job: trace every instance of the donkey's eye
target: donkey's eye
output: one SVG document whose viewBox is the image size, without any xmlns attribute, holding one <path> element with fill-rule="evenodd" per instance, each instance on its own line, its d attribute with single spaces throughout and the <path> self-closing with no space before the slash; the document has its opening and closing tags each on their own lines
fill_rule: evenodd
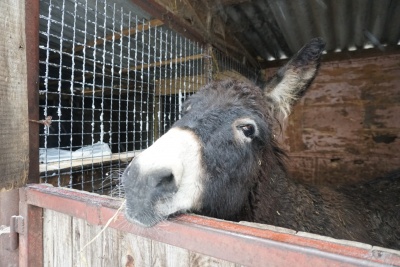
<svg viewBox="0 0 400 267">
<path fill-rule="evenodd" d="M 250 137 L 249 138 L 254 136 L 255 130 L 255 129 L 254 125 L 248 124 L 240 126 L 242 131 L 243 131 L 243 133 L 246 137 Z"/>
</svg>

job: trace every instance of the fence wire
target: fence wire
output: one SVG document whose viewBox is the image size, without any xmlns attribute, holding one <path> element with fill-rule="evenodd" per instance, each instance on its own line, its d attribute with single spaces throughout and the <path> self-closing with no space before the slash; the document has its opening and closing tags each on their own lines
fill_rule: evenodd
<svg viewBox="0 0 400 267">
<path fill-rule="evenodd" d="M 218 51 L 207 49 L 169 29 L 159 20 L 153 19 L 132 5 L 131 1 L 115 0 L 40 0 L 40 30 L 39 61 L 40 71 L 39 100 L 40 114 L 43 124 L 40 133 L 40 181 L 54 185 L 119 196 L 121 192 L 112 188 L 120 188 L 120 172 L 135 155 L 152 144 L 157 138 L 167 131 L 179 117 L 181 106 L 184 100 L 211 79 L 238 78 L 256 81 L 257 72 L 248 68 Z"/>
</svg>

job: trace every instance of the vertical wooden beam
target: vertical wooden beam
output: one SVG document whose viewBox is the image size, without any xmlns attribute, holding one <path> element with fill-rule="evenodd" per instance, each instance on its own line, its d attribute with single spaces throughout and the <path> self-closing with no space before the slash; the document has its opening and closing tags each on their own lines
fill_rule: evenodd
<svg viewBox="0 0 400 267">
<path fill-rule="evenodd" d="M 211 44 L 207 44 L 206 48 L 206 52 L 207 56 L 206 57 L 204 66 L 205 70 L 204 71 L 206 78 L 206 83 L 210 83 L 213 79 L 213 48 Z"/>
<path fill-rule="evenodd" d="M 22 187 L 19 191 L 20 203 L 19 209 L 20 215 L 24 218 L 23 231 L 19 236 L 19 267 L 43 266 L 43 208 L 35 206 L 28 204 L 27 200 L 26 189 Z"/>
<path fill-rule="evenodd" d="M 0 17 L 0 103 L 0 127 L 1 131 L 0 140 L 0 189 L 4 188 L 8 189 L 18 187 L 26 183 L 29 163 L 29 140 L 27 98 L 26 85 L 26 56 L 25 27 L 24 23 L 25 17 L 24 5 L 25 0 L 2 0 L 0 3 L 0 9 L 2 13 Z"/>
<path fill-rule="evenodd" d="M 25 0 L 25 22 L 26 44 L 27 83 L 28 97 L 28 113 L 29 121 L 35 121 L 39 120 L 39 95 L 38 91 L 39 77 L 39 13 L 39 0 Z M 39 183 L 39 124 L 30 122 L 29 125 L 29 166 L 28 183 Z"/>
</svg>

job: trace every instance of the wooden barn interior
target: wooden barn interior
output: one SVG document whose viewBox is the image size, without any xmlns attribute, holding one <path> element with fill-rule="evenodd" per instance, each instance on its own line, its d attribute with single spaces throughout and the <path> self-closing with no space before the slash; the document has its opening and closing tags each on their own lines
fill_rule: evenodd
<svg viewBox="0 0 400 267">
<path fill-rule="evenodd" d="M 307 92 L 296 104 L 292 113 L 277 134 L 287 152 L 289 170 L 294 179 L 307 183 L 334 187 L 385 177 L 400 176 L 400 55 L 400 1 L 394 0 L 178 0 L 6 0 L 0 2 L 0 9 L 6 14 L 0 18 L 2 39 L 0 47 L 0 148 L 3 153 L 0 157 L 0 266 L 262 266 L 267 257 L 274 266 L 287 266 L 295 263 L 302 266 L 317 265 L 369 266 L 400 265 L 400 252 L 392 250 L 264 225 L 229 222 L 187 214 L 177 221 L 154 229 L 143 229 L 130 225 L 117 210 L 121 207 L 123 193 L 119 174 L 130 160 L 157 140 L 179 117 L 180 108 L 185 99 L 210 81 L 230 78 L 244 80 L 261 85 L 293 56 L 305 44 L 314 37 L 321 37 L 327 42 L 319 73 Z"/>
</svg>

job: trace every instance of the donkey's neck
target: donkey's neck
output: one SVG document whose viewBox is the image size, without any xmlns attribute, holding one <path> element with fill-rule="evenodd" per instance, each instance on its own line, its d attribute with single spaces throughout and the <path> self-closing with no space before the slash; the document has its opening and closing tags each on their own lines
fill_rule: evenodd
<svg viewBox="0 0 400 267">
<path fill-rule="evenodd" d="M 367 225 L 372 225 L 367 216 L 364 216 L 360 213 L 361 205 L 354 205 L 351 200 L 340 192 L 327 187 L 317 187 L 304 185 L 297 182 L 288 177 L 284 169 L 276 168 L 271 174 L 264 176 L 256 188 L 253 199 L 251 220 L 255 222 L 269 224 L 299 231 L 304 231 L 333 237 L 342 239 L 355 240 L 367 243 L 380 244 L 380 241 L 372 240 Z"/>
<path fill-rule="evenodd" d="M 296 219 L 305 211 L 311 211 L 316 209 L 314 197 L 309 188 L 303 185 L 298 183 L 289 177 L 284 167 L 277 166 L 268 173 L 263 173 L 263 176 L 259 183 L 255 188 L 255 192 L 253 193 L 252 206 L 253 209 L 252 216 L 253 221 L 281 226 L 291 228 L 296 228 L 297 224 Z M 293 203 L 302 203 L 301 208 Z"/>
</svg>

